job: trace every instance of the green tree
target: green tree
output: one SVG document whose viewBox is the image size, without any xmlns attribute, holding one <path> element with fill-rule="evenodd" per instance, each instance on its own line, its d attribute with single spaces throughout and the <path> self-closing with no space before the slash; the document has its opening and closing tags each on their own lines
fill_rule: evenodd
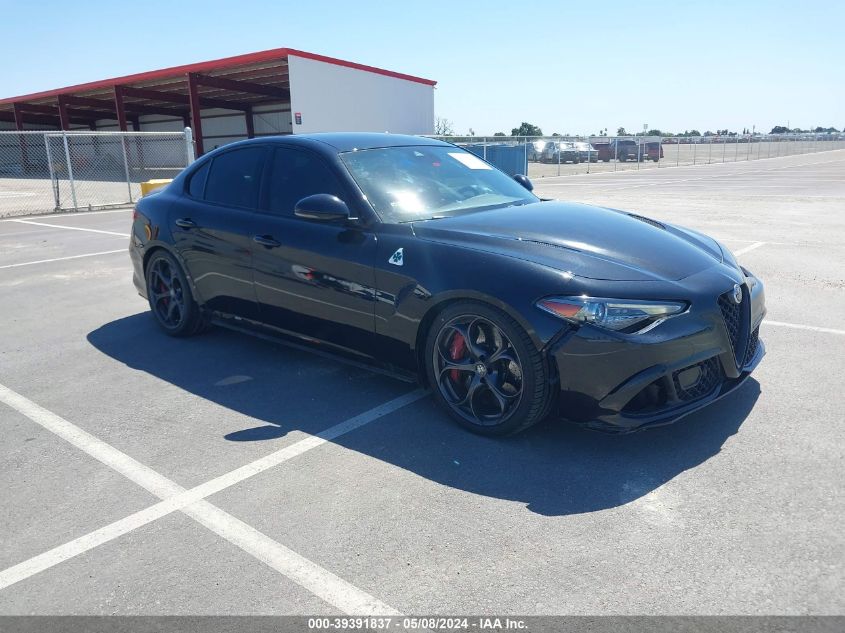
<svg viewBox="0 0 845 633">
<path fill-rule="evenodd" d="M 788 127 L 782 126 L 774 126 L 771 131 L 770 134 L 779 134 L 788 133 L 789 131 Z"/>
<path fill-rule="evenodd" d="M 495 132 L 493 136 L 497 137 L 501 137 L 506 136 L 504 132 Z"/>
<path fill-rule="evenodd" d="M 542 136 L 543 134 L 541 128 L 527 122 L 522 122 L 520 126 L 512 129 L 511 136 Z"/>
<path fill-rule="evenodd" d="M 617 136 L 627 136 L 628 134 L 624 127 L 619 127 L 617 130 Z"/>
</svg>

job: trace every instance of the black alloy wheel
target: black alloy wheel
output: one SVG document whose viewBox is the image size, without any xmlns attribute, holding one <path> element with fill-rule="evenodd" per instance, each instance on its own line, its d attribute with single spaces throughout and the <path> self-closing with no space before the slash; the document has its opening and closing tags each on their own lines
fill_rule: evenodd
<svg viewBox="0 0 845 633">
<path fill-rule="evenodd" d="M 146 282 L 149 305 L 157 323 L 167 334 L 174 336 L 189 336 L 199 331 L 203 325 L 203 320 L 198 307 L 193 298 L 188 281 L 178 262 L 166 251 L 158 251 L 151 256 L 146 269 Z"/>
<path fill-rule="evenodd" d="M 547 414 L 550 397 L 545 363 L 528 336 L 517 323 L 505 314 L 483 304 L 462 303 L 452 306 L 439 315 L 429 335 L 427 350 L 429 382 L 437 401 L 462 425 L 476 432 L 487 435 L 502 435 L 517 432 L 541 420 Z"/>
</svg>

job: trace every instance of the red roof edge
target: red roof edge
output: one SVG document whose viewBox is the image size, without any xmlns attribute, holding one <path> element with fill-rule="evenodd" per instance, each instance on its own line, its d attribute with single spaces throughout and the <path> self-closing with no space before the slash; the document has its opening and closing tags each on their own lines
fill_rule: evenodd
<svg viewBox="0 0 845 633">
<path fill-rule="evenodd" d="M 415 76 L 348 61 L 294 49 L 286 49 L 289 56 L 295 56 L 345 67 L 378 74 L 432 86 L 436 85 L 436 81 Z"/>
<path fill-rule="evenodd" d="M 112 87 L 116 85 L 152 81 L 158 79 L 171 78 L 176 75 L 192 72 L 200 72 L 216 70 L 248 64 L 282 59 L 290 55 L 301 57 L 336 65 L 374 73 L 433 86 L 436 85 L 436 81 L 312 53 L 286 48 L 278 48 L 208 61 L 177 66 L 80 84 L 34 93 L 0 99 L 0 104 L 19 102 L 46 98 L 60 95 Z"/>
</svg>

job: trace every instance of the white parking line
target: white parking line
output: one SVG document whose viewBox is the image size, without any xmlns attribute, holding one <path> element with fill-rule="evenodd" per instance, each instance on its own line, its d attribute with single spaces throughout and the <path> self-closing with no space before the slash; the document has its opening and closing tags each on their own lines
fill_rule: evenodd
<svg viewBox="0 0 845 633">
<path fill-rule="evenodd" d="M 58 225 L 19 219 L 8 220 L 14 222 L 32 225 L 63 229 L 72 230 L 83 231 L 104 234 L 125 237 L 129 237 L 130 234 L 89 228 L 63 225 Z"/>
<path fill-rule="evenodd" d="M 766 242 L 759 241 L 761 242 L 756 242 L 734 252 L 734 256 L 739 256 L 749 252 L 763 246 Z"/>
<path fill-rule="evenodd" d="M 125 207 L 117 209 L 106 209 L 95 211 L 87 211 L 83 212 L 69 211 L 53 213 L 38 214 L 37 218 L 64 217 L 70 217 L 107 214 L 112 213 L 128 213 L 131 209 L 131 207 Z M 0 220 L 1 221 L 15 221 L 14 217 L 9 219 Z"/>
<path fill-rule="evenodd" d="M 845 330 L 805 325 L 801 324 L 795 324 L 775 321 L 767 320 L 769 319 L 763 321 L 764 324 L 778 327 L 782 327 L 805 330 L 838 335 L 845 335 Z"/>
<path fill-rule="evenodd" d="M 127 248 L 100 252 L 83 254 L 56 258 L 32 261 L 20 263 L 4 265 L 0 266 L 0 269 L 14 268 L 24 266 L 70 260 L 89 257 L 119 253 L 127 253 Z"/>
<path fill-rule="evenodd" d="M 347 614 L 364 615 L 384 615 L 401 616 L 400 612 L 366 593 L 329 571 L 323 568 L 206 501 L 201 501 L 184 509 L 183 512 L 228 541 L 234 544 L 331 605 Z"/>
<path fill-rule="evenodd" d="M 21 197 L 31 197 L 37 195 L 36 193 L 23 191 L 15 191 L 5 190 L 0 192 L 0 199 L 14 198 Z"/>
<path fill-rule="evenodd" d="M 179 485 L 115 448 L 5 386 L 0 385 L 0 401 L 162 499 L 159 503 L 0 572 L 0 590 L 178 510 L 189 516 L 343 612 L 351 614 L 399 614 L 396 610 L 204 500 L 206 496 L 211 495 L 382 417 L 424 397 L 425 391 L 416 390 L 394 399 L 235 470 L 189 490 Z"/>
</svg>

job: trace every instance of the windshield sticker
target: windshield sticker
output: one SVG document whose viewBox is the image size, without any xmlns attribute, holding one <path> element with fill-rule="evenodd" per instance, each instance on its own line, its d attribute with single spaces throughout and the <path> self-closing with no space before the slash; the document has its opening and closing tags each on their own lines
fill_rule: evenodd
<svg viewBox="0 0 845 633">
<path fill-rule="evenodd" d="M 471 153 L 457 152 L 450 152 L 448 155 L 469 168 L 477 170 L 491 170 L 492 167 Z"/>
</svg>

